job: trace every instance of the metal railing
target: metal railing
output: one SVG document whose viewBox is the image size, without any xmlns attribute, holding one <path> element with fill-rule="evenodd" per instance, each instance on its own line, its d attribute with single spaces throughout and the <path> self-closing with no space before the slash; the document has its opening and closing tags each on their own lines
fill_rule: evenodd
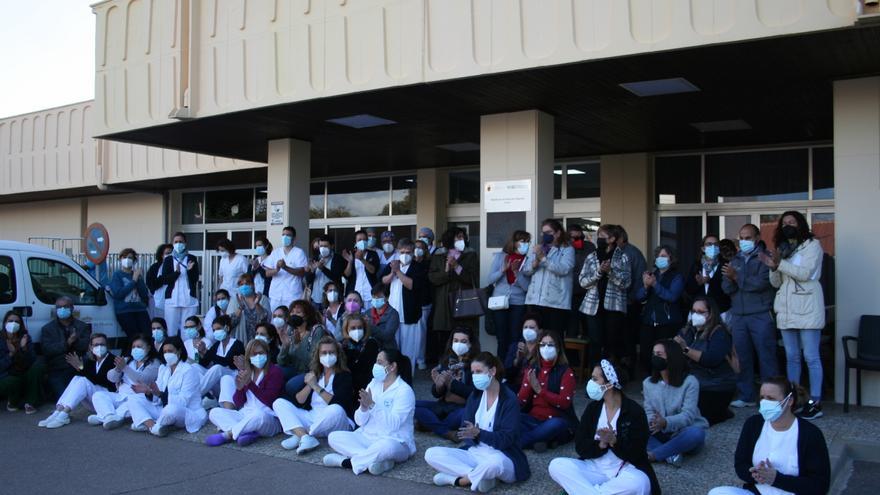
<svg viewBox="0 0 880 495">
<path fill-rule="evenodd" d="M 42 237 L 28 237 L 28 243 L 48 248 L 62 253 L 72 258 L 77 254 L 81 252 L 83 239 L 82 237 L 68 238 Z"/>
</svg>

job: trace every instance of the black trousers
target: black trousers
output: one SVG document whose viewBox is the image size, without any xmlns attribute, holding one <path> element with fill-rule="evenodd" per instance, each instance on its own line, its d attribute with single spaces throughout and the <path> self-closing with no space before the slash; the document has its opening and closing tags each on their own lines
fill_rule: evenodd
<svg viewBox="0 0 880 495">
<path fill-rule="evenodd" d="M 586 316 L 588 337 L 590 341 L 589 350 L 589 365 L 591 369 L 603 358 L 608 358 L 618 361 L 623 351 L 626 338 L 625 331 L 625 315 L 621 312 L 605 310 L 600 304 L 597 314 L 592 316 Z"/>
<path fill-rule="evenodd" d="M 733 413 L 729 410 L 729 405 L 737 389 L 733 386 L 730 390 L 714 391 L 700 390 L 698 406 L 702 416 L 708 421 L 711 426 L 722 422 L 733 417 Z"/>
</svg>

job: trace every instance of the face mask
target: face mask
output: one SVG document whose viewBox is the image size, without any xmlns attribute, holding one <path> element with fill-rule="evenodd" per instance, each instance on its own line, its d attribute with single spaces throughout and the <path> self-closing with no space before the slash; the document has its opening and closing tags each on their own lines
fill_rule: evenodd
<svg viewBox="0 0 880 495">
<path fill-rule="evenodd" d="M 70 318 L 72 314 L 72 310 L 68 307 L 58 307 L 60 308 L 56 308 L 56 314 L 58 318 L 62 320 Z"/>
<path fill-rule="evenodd" d="M 451 348 L 457 356 L 462 356 L 466 354 L 470 349 L 470 345 L 466 343 L 460 342 L 453 342 Z"/>
<path fill-rule="evenodd" d="M 412 261 L 412 255 L 410 254 L 401 254 L 399 258 L 402 266 L 408 266 Z"/>
<path fill-rule="evenodd" d="M 152 330 L 152 336 L 154 341 L 158 343 L 161 343 L 164 339 L 164 331 L 162 330 Z"/>
<path fill-rule="evenodd" d="M 134 264 L 134 260 L 130 258 L 125 258 L 120 261 L 122 267 L 126 269 L 130 269 L 132 268 Z"/>
<path fill-rule="evenodd" d="M 349 332 L 349 338 L 355 342 L 359 342 L 364 335 L 364 330 L 362 329 L 350 329 Z"/>
<path fill-rule="evenodd" d="M 7 333 L 12 334 L 16 333 L 19 329 L 21 325 L 17 322 L 14 321 L 10 321 L 5 324 L 5 329 Z"/>
<path fill-rule="evenodd" d="M 254 287 L 250 285 L 243 285 L 238 287 L 238 291 L 241 296 L 246 297 L 253 296 L 255 293 Z"/>
<path fill-rule="evenodd" d="M 456 240 L 454 243 L 454 248 L 459 251 L 464 251 L 465 247 L 466 249 L 466 244 L 464 240 Z"/>
<path fill-rule="evenodd" d="M 165 361 L 168 366 L 172 366 L 176 365 L 179 361 L 179 358 L 177 354 L 173 353 L 164 353 L 163 356 Z"/>
<path fill-rule="evenodd" d="M 607 251 L 608 243 L 607 239 L 606 238 L 598 237 L 596 241 L 598 251 L 603 252 Z"/>
<path fill-rule="evenodd" d="M 338 299 L 338 292 L 336 291 L 328 291 L 326 295 L 327 295 L 327 301 L 331 303 L 335 303 Z"/>
<path fill-rule="evenodd" d="M 580 250 L 584 248 L 584 240 L 582 239 L 577 239 L 572 241 L 572 245 L 575 249 Z"/>
<path fill-rule="evenodd" d="M 394 245 L 391 243 L 384 243 L 382 246 L 383 250 L 386 254 L 391 254 L 394 250 Z"/>
<path fill-rule="evenodd" d="M 222 341 L 226 339 L 227 335 L 227 333 L 225 329 L 221 329 L 217 330 L 213 330 L 213 336 L 215 341 Z"/>
<path fill-rule="evenodd" d="M 319 249 L 319 253 L 321 258 L 326 258 L 330 256 L 331 252 L 330 248 L 328 247 L 320 247 Z"/>
<path fill-rule="evenodd" d="M 263 246 L 257 246 L 255 250 L 257 255 L 260 256 L 264 256 L 266 253 L 266 248 Z"/>
<path fill-rule="evenodd" d="M 334 367 L 337 361 L 337 357 L 336 354 L 322 354 L 319 359 L 320 363 L 326 368 L 330 368 Z"/>
<path fill-rule="evenodd" d="M 282 235 L 281 240 L 281 242 L 284 247 L 288 247 L 292 244 L 293 240 L 292 236 L 286 235 Z"/>
<path fill-rule="evenodd" d="M 774 422 L 780 418 L 784 411 L 783 407 L 790 396 L 790 394 L 780 402 L 764 399 L 760 401 L 759 411 L 765 421 Z"/>
<path fill-rule="evenodd" d="M 606 390 L 604 386 L 600 385 L 591 379 L 587 382 L 586 391 L 587 394 L 590 399 L 596 401 L 601 400 Z"/>
<path fill-rule="evenodd" d="M 355 242 L 355 248 L 360 251 L 363 251 L 367 249 L 367 241 L 363 240 L 362 240 Z"/>
<path fill-rule="evenodd" d="M 186 249 L 186 244 L 182 242 L 178 242 L 173 244 L 173 245 L 175 252 L 180 253 L 178 254 L 183 253 Z"/>
<path fill-rule="evenodd" d="M 96 357 L 101 358 L 107 353 L 107 347 L 104 345 L 97 345 L 93 347 L 92 352 Z"/>
<path fill-rule="evenodd" d="M 367 238 L 367 244 L 368 248 L 374 248 L 376 245 L 377 241 L 374 235 Z"/>
<path fill-rule="evenodd" d="M 492 381 L 493 377 L 487 374 L 473 374 L 472 379 L 474 387 L 479 390 L 484 391 L 488 388 Z"/>
<path fill-rule="evenodd" d="M 540 354 L 543 359 L 547 361 L 553 361 L 557 356 L 557 351 L 555 346 L 549 347 L 551 346 L 543 346 L 539 348 Z"/>
<path fill-rule="evenodd" d="M 755 249 L 755 245 L 754 241 L 750 240 L 744 240 L 742 238 L 739 242 L 739 247 L 742 252 L 747 254 L 751 252 Z"/>
<path fill-rule="evenodd" d="M 372 307 L 376 309 L 378 309 L 377 310 L 381 308 L 385 305 L 385 299 L 383 298 L 375 298 L 371 300 Z"/>
<path fill-rule="evenodd" d="M 264 335 L 256 335 L 255 338 L 256 340 L 260 340 L 268 344 L 270 342 L 269 337 L 268 337 Z"/>
<path fill-rule="evenodd" d="M 789 225 L 785 225 L 781 228 L 783 236 L 787 239 L 796 239 L 798 234 L 798 229 L 794 226 Z"/>
<path fill-rule="evenodd" d="M 432 242 L 429 237 L 419 237 L 418 241 L 419 240 L 423 242 L 428 246 L 429 246 L 433 243 Z"/>
<path fill-rule="evenodd" d="M 543 244 L 550 244 L 552 243 L 554 239 L 554 235 L 550 233 L 543 233 L 542 238 L 542 239 Z"/>
<path fill-rule="evenodd" d="M 291 315 L 288 320 L 289 325 L 293 328 L 297 328 L 303 325 L 305 321 L 301 316 L 297 315 Z"/>
<path fill-rule="evenodd" d="M 184 334 L 186 339 L 194 339 L 198 337 L 199 333 L 197 327 L 192 326 L 194 327 L 185 327 L 184 330 Z"/>
<path fill-rule="evenodd" d="M 225 299 L 219 299 L 215 302 L 219 308 L 224 311 L 226 310 L 229 304 L 229 300 L 224 298 Z"/>
<path fill-rule="evenodd" d="M 229 255 L 230 254 L 226 251 L 222 251 L 219 253 L 221 258 L 226 259 L 228 259 Z"/>
<path fill-rule="evenodd" d="M 372 374 L 373 378 L 380 381 L 384 381 L 387 376 L 387 372 L 384 366 L 377 363 L 375 363 L 372 369 Z"/>
<path fill-rule="evenodd" d="M 718 255 L 720 251 L 719 247 L 716 245 L 710 245 L 705 247 L 705 249 L 704 253 L 706 257 L 706 258 L 714 260 Z"/>
<path fill-rule="evenodd" d="M 667 269 L 669 266 L 669 258 L 665 257 L 659 257 L 655 259 L 655 265 L 658 269 L 663 270 Z"/>
<path fill-rule="evenodd" d="M 524 327 L 522 333 L 523 337 L 526 342 L 532 342 L 536 340 L 538 335 L 536 329 L 529 327 Z"/>
<path fill-rule="evenodd" d="M 653 356 L 651 361 L 652 369 L 658 371 L 663 371 L 667 369 L 668 363 L 666 359 L 655 355 Z"/>
<path fill-rule="evenodd" d="M 529 247 L 529 243 L 525 242 L 519 242 L 517 248 L 517 250 L 519 254 L 524 256 L 528 253 Z"/>
<path fill-rule="evenodd" d="M 262 369 L 266 364 L 268 360 L 268 356 L 264 354 L 258 354 L 250 356 L 250 362 L 254 367 Z"/>
<path fill-rule="evenodd" d="M 146 358 L 147 354 L 147 351 L 142 348 L 136 347 L 131 349 L 131 357 L 136 361 L 142 361 Z"/>
<path fill-rule="evenodd" d="M 272 323 L 275 328 L 278 329 L 282 328 L 285 324 L 285 321 L 283 317 L 279 317 L 277 316 L 272 318 Z"/>
<path fill-rule="evenodd" d="M 415 256 L 419 258 L 423 257 L 425 253 L 424 249 L 420 248 L 415 248 L 414 251 Z"/>
<path fill-rule="evenodd" d="M 704 315 L 697 313 L 693 313 L 691 316 L 691 321 L 692 325 L 696 328 L 700 328 L 705 325 L 707 319 Z"/>
<path fill-rule="evenodd" d="M 346 311 L 349 313 L 356 313 L 360 312 L 361 307 L 359 303 L 356 301 L 349 301 L 345 303 Z"/>
</svg>

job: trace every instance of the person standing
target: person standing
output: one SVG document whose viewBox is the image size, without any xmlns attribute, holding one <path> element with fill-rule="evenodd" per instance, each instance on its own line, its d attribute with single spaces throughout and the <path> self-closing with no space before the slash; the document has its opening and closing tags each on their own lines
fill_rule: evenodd
<svg viewBox="0 0 880 495">
<path fill-rule="evenodd" d="M 545 329 L 554 330 L 564 335 L 568 322 L 568 312 L 571 308 L 573 275 L 575 263 L 575 253 L 569 242 L 567 233 L 559 222 L 553 219 L 545 219 L 541 225 L 542 233 L 541 244 L 536 244 L 524 262 L 523 272 L 531 278 L 525 300 L 526 304 L 532 306 L 534 311 L 540 314 Z"/>
<path fill-rule="evenodd" d="M 702 254 L 693 264 L 685 280 L 685 292 L 689 299 L 690 304 L 697 295 L 704 295 L 710 297 L 718 304 L 722 319 L 728 325 L 730 321 L 730 296 L 725 293 L 722 288 L 723 280 L 722 267 L 726 262 L 721 253 L 719 237 L 715 234 L 708 234 L 703 238 L 700 248 Z"/>
<path fill-rule="evenodd" d="M 195 256 L 188 253 L 185 233 L 178 232 L 173 235 L 173 254 L 165 259 L 162 266 L 160 281 L 166 286 L 164 311 L 168 329 L 168 336 L 177 336 L 181 331 L 185 320 L 198 312 L 198 286 L 200 275 L 199 263 Z"/>
<path fill-rule="evenodd" d="M 396 339 L 398 347 L 409 359 L 412 364 L 416 364 L 421 348 L 421 328 L 420 324 L 422 307 L 422 301 L 419 297 L 426 283 L 426 275 L 422 270 L 421 266 L 413 263 L 414 245 L 408 238 L 400 239 L 397 250 L 398 259 L 390 262 L 385 268 L 381 275 L 382 283 L 388 286 L 388 303 L 397 313 L 400 319 Z"/>
<path fill-rule="evenodd" d="M 138 254 L 132 248 L 125 248 L 119 254 L 121 269 L 114 272 L 110 282 L 110 293 L 113 300 L 117 321 L 130 342 L 137 335 L 150 333 L 150 319 L 147 308 L 150 299 L 150 295 L 141 270 L 137 265 Z"/>
<path fill-rule="evenodd" d="M 150 318 L 160 317 L 164 318 L 164 311 L 165 287 L 160 279 L 162 266 L 165 258 L 171 256 L 174 247 L 170 244 L 165 243 L 159 245 L 155 253 L 154 262 L 147 271 L 145 277 L 145 282 L 151 294 L 150 314 Z"/>
<path fill-rule="evenodd" d="M 86 323 L 73 316 L 74 305 L 72 299 L 67 296 L 60 296 L 55 303 L 55 318 L 41 328 L 41 341 L 42 351 L 46 361 L 48 372 L 48 383 L 53 395 L 53 400 L 61 396 L 68 384 L 74 376 L 74 371 L 67 361 L 68 353 L 83 357 L 89 348 L 91 329 Z"/>
<path fill-rule="evenodd" d="M 573 271 L 574 274 L 580 274 L 588 255 L 594 252 L 596 248 L 593 243 L 586 239 L 584 231 L 581 225 L 577 224 L 570 224 L 568 227 L 568 233 L 571 244 L 575 251 L 575 265 Z M 571 311 L 569 314 L 569 325 L 565 336 L 579 338 L 583 338 L 586 334 L 587 327 L 585 320 L 578 311 Z M 573 277 L 572 302 L 571 309 L 580 308 L 587 291 L 579 282 L 578 277 Z"/>
<path fill-rule="evenodd" d="M 355 292 L 359 293 L 363 305 L 369 305 L 372 296 L 371 291 L 376 282 L 376 278 L 379 272 L 379 257 L 375 250 L 368 248 L 368 236 L 366 231 L 360 230 L 355 233 L 355 243 L 353 252 L 347 249 L 343 251 L 343 256 L 347 263 L 344 269 L 343 274 L 346 280 L 346 295 Z"/>
<path fill-rule="evenodd" d="M 271 277 L 266 276 L 266 268 L 262 265 L 274 249 L 272 245 L 266 237 L 261 237 L 255 240 L 255 248 L 256 256 L 251 260 L 248 273 L 253 277 L 256 292 L 264 295 L 268 297 L 271 284 Z"/>
<path fill-rule="evenodd" d="M 235 292 L 238 280 L 241 275 L 248 272 L 248 263 L 244 255 L 236 254 L 236 248 L 232 242 L 228 239 L 223 239 L 218 242 L 217 247 L 220 257 L 218 269 L 218 286 L 231 294 Z"/>
<path fill-rule="evenodd" d="M 335 252 L 332 239 L 326 235 L 322 235 L 317 238 L 318 244 L 318 256 L 306 266 L 306 282 L 311 288 L 311 301 L 322 313 L 326 308 L 324 304 L 324 287 L 331 282 L 341 287 L 343 274 L 347 264 L 345 259 L 339 254 Z"/>
<path fill-rule="evenodd" d="M 495 253 L 487 282 L 494 285 L 493 297 L 506 296 L 508 300 L 508 309 L 500 309 L 490 310 L 495 325 L 497 344 L 497 355 L 502 362 L 506 362 L 508 351 L 512 343 L 518 340 L 521 332 L 523 318 L 526 312 L 525 300 L 531 278 L 524 270 L 524 262 L 529 251 L 531 236 L 527 231 L 516 230 L 500 253 Z"/>
<path fill-rule="evenodd" d="M 428 227 L 420 227 L 418 234 L 418 240 L 424 242 L 426 246 L 426 256 L 433 255 L 436 249 L 435 242 L 435 235 L 432 229 Z"/>
<path fill-rule="evenodd" d="M 649 269 L 645 257 L 639 248 L 629 242 L 628 231 L 621 225 L 616 225 L 618 235 L 617 244 L 626 256 L 630 266 L 630 284 L 627 290 L 627 305 L 623 329 L 625 333 L 624 338 L 620 341 L 622 353 L 621 357 L 622 361 L 629 369 L 630 373 L 634 375 L 637 359 L 636 348 L 640 341 L 641 319 L 641 303 L 637 297 L 637 292 L 642 283 L 642 274 Z"/>
<path fill-rule="evenodd" d="M 471 328 L 479 328 L 479 318 L 467 318 L 455 319 L 450 304 L 450 294 L 454 294 L 463 289 L 475 288 L 479 274 L 477 253 L 468 246 L 468 237 L 466 231 L 459 227 L 451 227 L 441 237 L 441 244 L 432 257 L 428 277 L 434 289 L 433 326 L 426 351 L 428 361 L 433 362 L 440 359 L 452 328 L 459 326 L 465 326 Z"/>
<path fill-rule="evenodd" d="M 426 358 L 426 349 L 429 325 L 433 306 L 433 286 L 427 281 L 427 275 L 430 269 L 431 257 L 429 245 L 422 240 L 415 241 L 414 258 L 414 263 L 418 265 L 420 269 L 425 275 L 425 282 L 420 293 L 419 297 L 422 310 L 422 314 L 419 322 L 421 335 L 421 346 L 416 364 L 417 368 L 422 370 L 427 369 Z M 431 232 L 431 237 L 433 240 L 433 232 Z"/>
<path fill-rule="evenodd" d="M 684 279 L 677 269 L 677 259 L 671 247 L 664 245 L 655 249 L 655 271 L 643 273 L 641 286 L 637 292 L 637 297 L 643 302 L 642 323 L 642 330 L 640 336 L 640 363 L 642 371 L 647 375 L 651 373 L 651 359 L 654 343 L 662 339 L 668 339 L 674 337 L 682 325 L 682 313 L 680 303 L 684 287 Z"/>
<path fill-rule="evenodd" d="M 290 225 L 282 229 L 281 248 L 275 249 L 263 263 L 265 270 L 266 276 L 272 278 L 272 283 L 269 291 L 270 307 L 275 308 L 279 306 L 288 306 L 294 301 L 302 298 L 303 290 L 303 280 L 308 262 L 305 252 L 294 244 L 296 237 L 296 229 Z"/>
</svg>

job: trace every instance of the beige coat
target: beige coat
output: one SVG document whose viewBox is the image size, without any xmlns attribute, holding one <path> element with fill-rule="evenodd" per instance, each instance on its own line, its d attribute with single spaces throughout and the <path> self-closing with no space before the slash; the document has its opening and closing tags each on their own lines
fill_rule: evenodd
<svg viewBox="0 0 880 495">
<path fill-rule="evenodd" d="M 822 270 L 823 250 L 819 241 L 815 239 L 810 239 L 799 246 L 789 258 L 781 260 L 776 270 L 771 270 L 769 274 L 770 283 L 778 289 L 774 304 L 778 329 L 822 329 L 825 325 L 825 311 L 823 290 L 818 280 Z"/>
</svg>

